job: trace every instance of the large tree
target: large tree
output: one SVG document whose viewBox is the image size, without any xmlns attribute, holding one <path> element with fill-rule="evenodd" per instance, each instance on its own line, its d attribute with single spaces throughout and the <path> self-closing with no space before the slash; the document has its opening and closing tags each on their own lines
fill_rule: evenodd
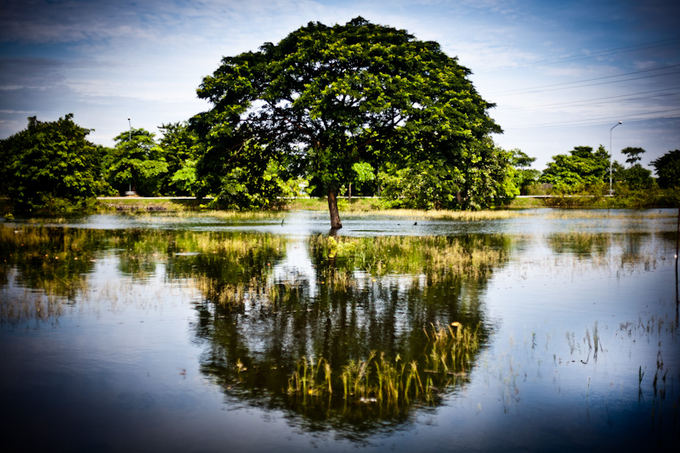
<svg viewBox="0 0 680 453">
<path fill-rule="evenodd" d="M 626 156 L 626 163 L 628 163 L 632 166 L 634 165 L 642 159 L 642 155 L 647 151 L 642 148 L 638 147 L 625 147 L 620 152 Z"/>
<path fill-rule="evenodd" d="M 590 146 L 577 146 L 567 154 L 555 155 L 544 171 L 539 181 L 545 183 L 552 184 L 557 192 L 570 193 L 595 189 L 603 186 L 608 179 L 609 171 L 609 153 L 600 145 L 595 152 Z"/>
<path fill-rule="evenodd" d="M 536 159 L 535 157 L 531 157 L 519 149 L 513 149 L 509 151 L 510 155 L 510 162 L 514 169 L 514 181 L 521 194 L 526 195 L 531 185 L 536 183 L 541 175 L 541 171 L 530 168 L 532 164 Z"/>
<path fill-rule="evenodd" d="M 112 186 L 121 193 L 130 190 L 136 191 L 139 195 L 148 196 L 154 196 L 158 195 L 163 181 L 168 172 L 168 165 L 165 159 L 163 149 L 157 145 L 154 139 L 154 134 L 141 128 L 122 132 L 115 138 L 116 144 L 109 158 L 108 178 Z"/>
<path fill-rule="evenodd" d="M 73 114 L 68 114 L 55 121 L 38 121 L 36 117 L 28 117 L 28 128 L 0 141 L 0 191 L 7 194 L 15 208 L 20 212 L 33 213 L 45 212 L 56 214 L 75 208 L 82 208 L 87 200 L 94 197 L 98 188 L 98 173 L 103 152 L 101 148 L 85 139 L 91 130 L 79 126 L 73 120 Z"/>
<path fill-rule="evenodd" d="M 284 162 L 287 168 L 300 169 L 322 184 L 327 194 L 332 228 L 341 228 L 336 198 L 340 186 L 353 178 L 353 164 L 365 162 L 378 169 L 388 162 L 407 165 L 422 161 L 444 161 L 455 169 L 467 162 L 477 162 L 494 153 L 479 153 L 480 144 L 487 135 L 501 130 L 486 113 L 492 105 L 481 98 L 468 78 L 470 71 L 442 51 L 437 43 L 418 40 L 404 30 L 372 24 L 359 17 L 343 25 L 327 26 L 320 23 L 311 23 L 291 33 L 277 44 L 265 43 L 256 51 L 223 58 L 221 66 L 211 76 L 205 77 L 198 91 L 199 97 L 212 103 L 214 108 L 192 119 L 193 125 L 207 145 L 199 170 L 208 180 L 243 167 L 250 174 L 263 174 L 272 160 Z"/>
<path fill-rule="evenodd" d="M 658 178 L 658 185 L 662 188 L 680 187 L 680 150 L 676 149 L 676 150 L 669 151 L 660 157 L 650 163 L 655 167 L 655 172 Z"/>
<path fill-rule="evenodd" d="M 174 123 L 164 124 L 159 127 L 163 135 L 158 144 L 163 149 L 163 155 L 167 163 L 167 173 L 162 182 L 163 194 L 168 195 L 193 195 L 201 188 L 201 183 L 196 174 L 196 162 L 199 155 L 200 143 L 195 133 L 189 129 L 187 123 Z"/>
</svg>

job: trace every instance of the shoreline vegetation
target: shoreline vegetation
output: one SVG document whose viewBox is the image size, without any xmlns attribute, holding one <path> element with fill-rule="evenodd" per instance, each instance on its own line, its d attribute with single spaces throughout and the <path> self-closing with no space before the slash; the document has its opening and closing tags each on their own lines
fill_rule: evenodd
<svg viewBox="0 0 680 453">
<path fill-rule="evenodd" d="M 542 195 L 517 197 L 505 205 L 476 211 L 436 209 L 428 210 L 385 207 L 383 199 L 376 197 L 366 197 L 338 198 L 338 209 L 349 216 L 381 215 L 436 220 L 494 220 L 514 217 L 521 214 L 521 210 L 547 208 L 574 209 L 633 209 L 674 208 L 679 206 L 680 193 L 678 189 L 656 190 L 630 192 L 609 196 L 589 194 L 565 195 Z M 88 204 L 88 209 L 61 213 L 56 216 L 75 216 L 93 212 L 104 213 L 137 214 L 153 213 L 192 214 L 204 214 L 234 220 L 277 218 L 282 217 L 287 211 L 306 210 L 323 212 L 328 210 L 326 197 L 309 197 L 287 198 L 278 209 L 260 210 L 222 210 L 209 207 L 210 198 L 201 199 L 193 197 L 99 197 L 93 202 Z M 0 215 L 9 220 L 14 218 L 11 211 L 11 204 L 7 198 L 0 198 Z M 49 217 L 54 217 L 54 213 L 50 213 Z"/>
<path fill-rule="evenodd" d="M 380 214 L 404 217 L 417 217 L 444 220 L 456 220 L 461 219 L 480 220 L 504 218 L 513 216 L 510 211 L 539 208 L 592 209 L 637 209 L 670 208 L 678 207 L 680 198 L 680 189 L 653 189 L 644 191 L 627 191 L 610 197 L 600 194 L 587 193 L 563 195 L 536 195 L 520 196 L 504 205 L 482 210 L 422 209 L 394 208 L 385 206 L 385 200 L 378 197 L 338 197 L 338 207 L 340 211 L 354 215 L 369 214 Z M 325 197 L 308 197 L 286 198 L 279 209 L 268 210 L 240 211 L 227 211 L 208 208 L 209 199 L 200 200 L 192 197 L 159 197 L 153 198 L 131 197 L 99 197 L 96 208 L 100 211 L 165 211 L 169 212 L 186 211 L 228 212 L 256 215 L 261 214 L 297 210 L 328 211 L 327 201 Z"/>
</svg>

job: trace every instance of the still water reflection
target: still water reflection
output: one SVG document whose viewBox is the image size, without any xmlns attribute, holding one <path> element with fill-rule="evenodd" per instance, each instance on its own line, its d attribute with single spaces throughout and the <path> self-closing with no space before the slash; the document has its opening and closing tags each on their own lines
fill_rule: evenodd
<svg viewBox="0 0 680 453">
<path fill-rule="evenodd" d="M 6 371 L 0 379 L 2 406 L 13 415 L 2 429 L 11 449 L 104 450 L 198 450 L 232 448 L 258 451 L 282 448 L 433 450 L 447 449 L 563 449 L 632 446 L 668 447 L 678 431 L 679 371 L 676 307 L 673 294 L 674 212 L 590 212 L 537 211 L 498 220 L 455 222 L 370 217 L 353 219 L 342 236 L 328 236 L 313 213 L 292 213 L 288 218 L 235 223 L 213 219 L 96 216 L 67 224 L 4 223 L 0 227 L 0 346 Z M 43 436 L 30 435 L 38 424 Z"/>
</svg>

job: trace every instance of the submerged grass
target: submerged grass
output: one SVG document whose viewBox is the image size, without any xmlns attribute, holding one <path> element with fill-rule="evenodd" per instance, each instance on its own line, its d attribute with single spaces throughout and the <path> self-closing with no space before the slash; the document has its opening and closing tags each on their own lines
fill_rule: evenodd
<svg viewBox="0 0 680 453">
<path fill-rule="evenodd" d="M 506 259 L 510 245 L 508 237 L 496 235 L 469 237 L 452 237 L 434 236 L 414 237 L 408 236 L 366 237 L 360 238 L 317 235 L 310 237 L 309 242 L 311 250 L 319 262 L 333 263 L 335 268 L 348 271 L 361 270 L 376 275 L 392 273 L 419 275 L 423 273 L 433 278 L 440 279 L 452 274 L 473 277 L 485 276 L 492 268 L 501 264 Z"/>
<path fill-rule="evenodd" d="M 285 254 L 287 241 L 285 237 L 267 234 L 180 231 L 134 229 L 126 230 L 109 230 L 28 226 L 0 224 L 0 285 L 4 285 L 11 273 L 20 285 L 43 290 L 48 297 L 72 299 L 87 289 L 88 274 L 93 271 L 97 259 L 104 250 L 113 250 L 119 258 L 118 270 L 135 278 L 146 278 L 154 272 L 158 263 L 169 263 L 168 272 L 173 277 L 194 277 L 198 288 L 215 301 L 225 304 L 241 303 L 245 297 L 264 297 L 272 288 L 260 283 L 271 270 L 271 264 Z"/>
<path fill-rule="evenodd" d="M 440 220 L 465 221 L 477 221 L 498 220 L 512 218 L 527 215 L 519 211 L 499 210 L 465 211 L 443 210 L 426 210 L 404 209 L 383 209 L 375 211 L 352 212 L 352 216 L 373 215 L 379 215 L 417 219 Z"/>
<path fill-rule="evenodd" d="M 447 326 L 432 326 L 425 330 L 427 345 L 421 355 L 411 360 L 403 360 L 399 355 L 390 359 L 384 352 L 371 351 L 367 358 L 359 360 L 350 360 L 346 363 L 333 367 L 330 361 L 322 357 L 317 359 L 303 357 L 297 361 L 296 368 L 288 379 L 287 393 L 292 397 L 306 399 L 319 397 L 340 398 L 347 403 L 375 404 L 382 407 L 393 408 L 400 412 L 404 405 L 408 406 L 412 402 L 418 401 L 432 403 L 439 394 L 462 378 L 467 377 L 466 373 L 480 347 L 478 329 L 465 328 L 460 322 L 454 322 Z"/>
<path fill-rule="evenodd" d="M 549 219 L 633 219 L 638 219 L 673 218 L 677 217 L 677 212 L 672 210 L 666 211 L 656 210 L 656 213 L 649 210 L 627 210 L 624 212 L 613 212 L 606 210 L 590 210 L 576 209 L 574 210 L 565 210 L 551 211 L 545 216 Z"/>
<path fill-rule="evenodd" d="M 352 198 L 351 202 L 346 198 L 338 198 L 338 205 L 341 215 L 345 213 L 352 217 L 376 215 L 420 219 L 468 221 L 475 221 L 505 219 L 525 215 L 517 211 L 515 206 L 511 206 L 512 210 L 500 209 L 496 210 L 492 209 L 477 211 L 443 210 L 397 209 L 386 209 L 381 199 L 377 198 Z M 292 210 L 309 210 L 328 211 L 328 206 L 326 198 L 301 198 L 288 200 L 286 208 Z M 526 207 L 545 207 L 543 203 L 539 205 L 532 205 Z"/>
<path fill-rule="evenodd" d="M 96 208 L 98 212 L 174 212 L 195 211 L 204 208 L 205 200 L 173 198 L 148 198 L 130 197 L 126 198 L 122 197 L 98 197 Z"/>
</svg>

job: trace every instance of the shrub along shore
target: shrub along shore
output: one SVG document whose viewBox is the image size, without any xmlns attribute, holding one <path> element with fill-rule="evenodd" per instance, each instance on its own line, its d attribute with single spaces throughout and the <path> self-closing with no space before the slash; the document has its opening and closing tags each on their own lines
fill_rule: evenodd
<svg viewBox="0 0 680 453">
<path fill-rule="evenodd" d="M 454 220 L 487 220 L 511 217 L 513 211 L 542 208 L 583 209 L 635 209 L 672 208 L 680 206 L 680 189 L 654 189 L 647 191 L 628 192 L 611 196 L 589 194 L 520 196 L 505 205 L 479 211 L 396 209 L 388 207 L 380 197 L 368 197 L 338 198 L 339 211 L 358 215 L 380 214 L 394 216 Z M 204 213 L 232 219 L 260 217 L 277 217 L 288 211 L 299 210 L 325 211 L 328 210 L 326 197 L 294 198 L 286 199 L 278 209 L 266 210 L 244 210 L 240 211 L 220 210 L 209 207 L 211 199 L 207 198 L 202 199 L 191 197 L 100 197 L 91 202 L 85 213 L 120 213 L 124 214 L 157 213 L 191 214 Z M 0 198 L 0 215 L 11 218 L 11 204 L 7 198 Z M 83 215 L 82 209 L 71 212 L 57 213 L 57 216 Z"/>
<path fill-rule="evenodd" d="M 416 216 L 430 218 L 444 218 L 457 219 L 462 218 L 481 219 L 489 215 L 496 219 L 503 211 L 514 210 L 544 208 L 612 209 L 641 209 L 678 207 L 680 193 L 678 189 L 655 190 L 630 192 L 612 196 L 590 194 L 522 196 L 516 198 L 506 205 L 479 211 L 396 209 L 385 207 L 383 200 L 377 197 L 338 198 L 338 204 L 340 211 L 356 214 L 364 213 L 371 214 L 379 213 L 400 216 Z M 232 211 L 215 210 L 207 207 L 211 199 L 199 199 L 191 197 L 101 197 L 97 199 L 96 208 L 98 212 L 188 212 L 197 211 L 218 213 Z M 298 210 L 326 211 L 328 207 L 326 197 L 286 199 L 279 210 L 235 211 L 245 215 L 259 213 L 275 213 L 283 211 Z"/>
</svg>

